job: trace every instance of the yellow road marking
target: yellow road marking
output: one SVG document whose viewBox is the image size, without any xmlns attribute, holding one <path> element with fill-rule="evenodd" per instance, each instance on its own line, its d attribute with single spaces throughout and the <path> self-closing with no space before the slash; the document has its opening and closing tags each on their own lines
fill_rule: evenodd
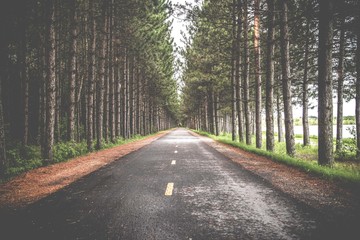
<svg viewBox="0 0 360 240">
<path fill-rule="evenodd" d="M 176 164 L 176 160 L 172 160 L 171 165 L 175 165 Z"/>
<path fill-rule="evenodd" d="M 174 183 L 168 183 L 166 188 L 165 195 L 166 196 L 171 196 L 173 192 Z"/>
</svg>

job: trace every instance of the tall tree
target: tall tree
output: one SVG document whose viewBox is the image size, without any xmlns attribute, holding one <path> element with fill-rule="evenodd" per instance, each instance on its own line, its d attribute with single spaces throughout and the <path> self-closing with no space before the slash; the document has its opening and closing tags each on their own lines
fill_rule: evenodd
<svg viewBox="0 0 360 240">
<path fill-rule="evenodd" d="M 336 151 L 340 151 L 342 147 L 343 129 L 343 94 L 344 74 L 344 70 L 345 40 L 345 17 L 344 8 L 345 0 L 341 0 L 340 19 L 340 36 L 339 43 L 338 62 L 337 71 L 338 75 L 337 96 L 337 120 L 336 143 Z"/>
<path fill-rule="evenodd" d="M 104 97 L 105 69 L 106 48 L 106 44 L 107 18 L 107 0 L 103 0 L 102 13 L 103 26 L 102 30 L 102 34 L 99 36 L 101 41 L 100 46 L 100 67 L 99 65 L 100 71 L 99 76 L 97 84 L 97 141 L 96 146 L 97 150 L 102 148 L 103 133 L 103 126 L 104 104 Z"/>
<path fill-rule="evenodd" d="M 288 0 L 284 0 L 280 2 L 281 8 L 280 31 L 281 53 L 282 82 L 283 99 L 284 109 L 285 133 L 286 146 L 287 154 L 291 156 L 295 156 L 295 143 L 294 134 L 293 119 L 292 106 L 291 81 L 290 74 L 289 43 L 288 20 Z"/>
<path fill-rule="evenodd" d="M 52 162 L 53 160 L 54 129 L 55 121 L 55 112 L 56 90 L 55 65 L 55 16 L 55 11 L 54 0 L 46 1 L 47 20 L 46 29 L 47 46 L 46 44 L 46 58 L 45 56 L 46 64 L 46 123 L 45 130 L 46 128 L 45 137 L 45 144 L 43 147 L 44 151 L 43 152 L 44 156 L 43 157 L 46 162 Z"/>
<path fill-rule="evenodd" d="M 233 0 L 232 13 L 232 50 L 233 48 L 231 67 L 232 67 L 231 72 L 231 87 L 232 95 L 231 93 L 232 98 L 231 103 L 231 114 L 232 136 L 232 140 L 235 141 L 236 139 L 236 77 L 235 79 L 236 71 L 236 51 L 237 53 L 236 46 L 237 46 L 236 39 L 236 23 L 237 25 L 236 16 L 236 7 L 237 5 L 236 0 Z"/>
<path fill-rule="evenodd" d="M 93 122 L 94 108 L 94 77 L 95 79 L 94 73 L 95 59 L 96 37 L 96 23 L 94 15 L 94 4 L 93 0 L 90 0 L 89 9 L 89 18 L 90 24 L 89 28 L 90 34 L 90 39 L 88 47 L 89 47 L 88 51 L 89 53 L 88 72 L 87 95 L 87 133 L 86 131 L 87 139 L 87 145 L 88 151 L 93 151 L 93 128 L 94 120 Z"/>
<path fill-rule="evenodd" d="M 76 0 L 73 1 L 70 1 L 71 5 L 70 13 L 71 15 L 71 34 L 70 51 L 69 64 L 70 68 L 69 75 L 69 95 L 68 126 L 68 141 L 75 141 L 75 109 L 76 79 L 76 66 L 77 44 L 77 4 Z"/>
<path fill-rule="evenodd" d="M 318 115 L 318 142 L 319 140 L 318 149 L 318 163 L 321 165 L 332 165 L 334 159 L 333 154 L 333 115 L 332 110 L 333 106 L 332 99 L 332 91 L 333 87 L 332 74 L 332 50 L 333 28 L 333 10 L 334 0 L 320 0 L 319 25 L 319 45 L 318 68 Z"/>
<path fill-rule="evenodd" d="M 275 16 L 274 11 L 275 7 L 274 0 L 267 0 L 268 9 L 267 38 L 267 42 L 266 65 L 266 148 L 269 152 L 274 150 L 274 119 L 273 115 L 274 109 L 273 105 L 274 79 L 274 59 L 273 61 L 274 55 L 274 28 Z"/>
<path fill-rule="evenodd" d="M 261 88 L 262 90 L 261 75 L 261 63 L 260 34 L 260 0 L 254 0 L 254 51 L 255 51 L 254 55 L 255 59 L 255 117 L 256 147 L 261 149 L 262 145 L 262 113 L 261 115 L 262 109 L 262 101 L 261 94 L 262 96 Z"/>
<path fill-rule="evenodd" d="M 302 95 L 303 111 L 302 115 L 303 133 L 303 145 L 306 146 L 310 144 L 309 127 L 308 115 L 309 101 L 308 93 L 309 79 L 309 60 L 310 34 L 310 23 L 309 14 L 306 14 L 306 38 L 305 43 L 304 64 L 304 73 L 302 87 Z M 308 4 L 307 8 L 310 8 Z"/>
<path fill-rule="evenodd" d="M 356 129 L 357 149 L 357 157 L 360 158 L 360 30 L 357 26 L 357 31 L 356 32 L 357 36 L 357 40 L 356 59 L 356 69 L 357 73 L 356 82 L 356 109 L 355 113 L 356 121 Z M 357 7 L 358 9 L 357 14 L 358 12 L 357 19 L 357 25 L 358 27 L 360 23 L 360 5 L 358 2 Z"/>
<path fill-rule="evenodd" d="M 249 104 L 250 100 L 249 93 L 249 56 L 248 51 L 249 53 L 248 40 L 248 1 L 244 0 L 243 5 L 244 12 L 243 13 L 243 27 L 244 41 L 243 39 L 244 47 L 244 52 L 243 73 L 243 79 L 244 101 L 244 105 L 245 127 L 245 132 L 246 144 L 250 145 L 252 143 L 251 134 L 251 130 L 250 111 Z"/>
<path fill-rule="evenodd" d="M 236 42 L 236 49 L 235 54 L 236 52 L 235 61 L 236 61 L 235 66 L 235 71 L 236 93 L 236 103 L 238 123 L 238 130 L 239 140 L 240 142 L 244 142 L 243 121 L 242 107 L 241 94 L 241 53 L 241 44 L 242 22 L 242 0 L 238 0 L 237 3 L 237 21 Z"/>
</svg>

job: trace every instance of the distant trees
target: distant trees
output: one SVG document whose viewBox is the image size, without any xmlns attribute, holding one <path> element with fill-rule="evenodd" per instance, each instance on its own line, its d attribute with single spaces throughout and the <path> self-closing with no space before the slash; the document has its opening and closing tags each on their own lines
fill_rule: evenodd
<svg viewBox="0 0 360 240">
<path fill-rule="evenodd" d="M 231 132 L 233 138 L 250 145 L 255 135 L 256 147 L 262 148 L 262 135 L 261 120 L 265 119 L 266 131 L 266 149 L 273 152 L 275 145 L 275 124 L 277 124 L 278 142 L 283 140 L 282 126 L 285 125 L 285 138 L 287 155 L 296 156 L 295 147 L 294 124 L 292 109 L 295 103 L 302 106 L 303 146 L 310 145 L 309 120 L 309 109 L 313 108 L 311 99 L 319 98 L 319 147 L 319 164 L 331 165 L 332 153 L 332 117 L 329 108 L 333 109 L 332 96 L 333 91 L 338 93 L 338 127 L 342 124 L 342 99 L 347 100 L 354 98 L 356 77 L 355 64 L 351 60 L 355 55 L 355 43 L 357 30 L 355 22 L 358 4 L 351 0 L 337 1 L 321 1 L 309 0 L 283 1 L 262 1 L 230 0 L 219 2 L 208 0 L 203 3 L 202 8 L 189 14 L 193 18 L 194 26 L 189 29 L 193 39 L 184 52 L 186 62 L 183 79 L 184 84 L 183 107 L 184 121 L 188 126 L 206 131 L 210 131 L 208 108 L 199 103 L 209 100 L 204 91 L 213 78 L 217 80 L 216 88 L 219 93 L 217 116 L 219 128 L 222 132 Z M 332 2 L 334 6 L 333 11 L 324 10 L 323 6 Z M 330 30 L 326 24 L 334 19 L 338 19 Z M 341 149 L 341 132 L 338 133 L 337 147 Z M 336 75 L 336 87 L 329 81 Z M 331 60 L 336 63 L 337 69 L 331 68 Z M 263 89 L 261 79 L 265 79 Z M 355 115 L 360 115 L 360 109 Z"/>
<path fill-rule="evenodd" d="M 168 2 L 164 0 L 139 2 L 134 0 L 89 0 L 57 1 L 53 0 L 27 1 L 19 7 L 16 1 L 7 0 L 1 3 L 1 34 L 6 36 L 1 42 L 1 69 L 0 76 L 2 92 L 0 99 L 3 107 L 0 115 L 4 121 L 0 121 L 0 153 L 5 151 L 5 138 L 8 150 L 18 146 L 35 145 L 41 146 L 44 163 L 54 162 L 54 146 L 59 143 L 68 141 L 77 142 L 85 142 L 89 151 L 102 148 L 105 142 L 115 142 L 119 139 L 132 137 L 138 134 L 144 135 L 175 126 L 178 116 L 178 87 L 174 77 L 174 60 L 172 40 L 170 34 L 169 9 Z M 1 157 L 1 171 L 6 175 L 5 158 Z"/>
</svg>

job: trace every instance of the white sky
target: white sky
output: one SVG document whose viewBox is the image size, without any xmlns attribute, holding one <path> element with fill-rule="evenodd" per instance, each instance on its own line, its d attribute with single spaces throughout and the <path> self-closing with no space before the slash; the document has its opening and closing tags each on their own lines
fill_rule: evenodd
<svg viewBox="0 0 360 240">
<path fill-rule="evenodd" d="M 189 24 L 182 20 L 181 19 L 185 17 L 174 18 L 173 16 L 172 35 L 173 39 L 174 37 L 174 43 L 179 47 L 183 49 L 184 45 L 181 41 L 183 40 L 180 31 L 186 32 L 186 24 Z M 343 114 L 345 116 L 354 116 L 355 114 L 355 99 L 354 99 L 349 102 L 348 103 L 344 101 L 344 105 Z M 295 118 L 301 117 L 302 115 L 302 107 L 298 106 L 294 106 L 293 109 L 293 114 Z M 185 4 L 185 2 L 191 3 L 192 4 L 196 4 L 194 0 L 172 0 L 170 1 L 174 4 Z M 309 116 L 316 116 L 318 115 L 318 111 L 317 106 L 313 109 L 309 109 Z M 337 113 L 337 101 L 336 97 L 333 101 L 334 107 L 333 112 L 333 116 L 335 117 Z M 314 102 L 316 106 L 316 102 L 314 99 L 313 104 Z"/>
</svg>

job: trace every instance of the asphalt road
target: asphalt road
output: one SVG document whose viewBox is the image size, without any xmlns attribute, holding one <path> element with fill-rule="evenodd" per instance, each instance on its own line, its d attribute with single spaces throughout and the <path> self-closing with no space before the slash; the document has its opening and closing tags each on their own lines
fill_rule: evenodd
<svg viewBox="0 0 360 240">
<path fill-rule="evenodd" d="M 330 223 L 321 214 L 272 187 L 269 183 L 247 171 L 183 129 L 178 129 L 146 146 L 106 166 L 63 189 L 23 209 L 2 214 L 0 222 L 0 235 L 8 239 L 188 239 L 300 239 L 328 239 L 337 236 Z"/>
</svg>

